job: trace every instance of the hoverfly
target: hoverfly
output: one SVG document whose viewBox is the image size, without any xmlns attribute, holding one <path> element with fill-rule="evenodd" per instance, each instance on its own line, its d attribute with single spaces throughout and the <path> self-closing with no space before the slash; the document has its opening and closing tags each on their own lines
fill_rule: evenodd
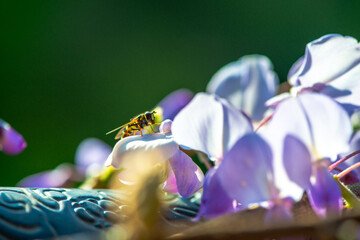
<svg viewBox="0 0 360 240">
<path fill-rule="evenodd" d="M 159 125 L 159 124 L 155 122 L 155 115 L 156 111 L 147 112 L 143 113 L 142 113 L 130 119 L 130 122 L 127 123 L 121 126 L 106 133 L 106 135 L 107 135 L 115 131 L 119 130 L 119 131 L 115 137 L 115 139 L 121 139 L 131 135 L 135 135 L 139 130 L 142 137 L 142 130 L 147 128 L 144 127 L 150 126 L 150 127 L 154 133 L 155 132 L 153 128 L 152 127 L 153 124 Z"/>
</svg>

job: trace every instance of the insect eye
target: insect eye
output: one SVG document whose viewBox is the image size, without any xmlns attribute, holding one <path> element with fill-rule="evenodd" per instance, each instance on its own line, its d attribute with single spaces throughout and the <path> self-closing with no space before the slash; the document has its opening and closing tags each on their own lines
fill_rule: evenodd
<svg viewBox="0 0 360 240">
<path fill-rule="evenodd" d="M 145 115 L 147 120 L 149 120 L 149 122 L 152 118 L 152 114 L 150 113 L 146 113 Z"/>
</svg>

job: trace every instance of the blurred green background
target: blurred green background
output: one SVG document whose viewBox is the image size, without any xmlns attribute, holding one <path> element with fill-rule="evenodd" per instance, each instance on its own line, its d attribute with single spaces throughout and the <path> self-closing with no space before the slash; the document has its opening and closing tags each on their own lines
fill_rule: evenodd
<svg viewBox="0 0 360 240">
<path fill-rule="evenodd" d="M 97 137 L 114 146 L 113 136 L 104 136 L 106 132 L 127 121 L 130 117 L 150 109 L 169 93 L 179 88 L 187 88 L 195 92 L 204 91 L 208 81 L 219 68 L 243 55 L 255 53 L 267 55 L 272 61 L 281 80 L 286 80 L 288 69 L 303 54 L 306 43 L 328 33 L 339 33 L 360 38 L 360 1 L 287 1 L 281 0 L 240 1 L 142 1 L 36 1 L 0 3 L 1 28 L 0 49 L 1 73 L 0 116 L 23 134 L 29 146 L 19 156 L 8 156 L 0 153 L 0 185 L 12 186 L 27 175 L 55 167 L 62 162 L 73 162 L 75 151 L 79 143 L 87 137 Z"/>
</svg>

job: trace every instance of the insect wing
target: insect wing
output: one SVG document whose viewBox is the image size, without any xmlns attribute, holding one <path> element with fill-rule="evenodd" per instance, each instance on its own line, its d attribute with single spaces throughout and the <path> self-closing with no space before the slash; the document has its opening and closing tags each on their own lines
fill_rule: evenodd
<svg viewBox="0 0 360 240">
<path fill-rule="evenodd" d="M 115 137 L 115 140 L 120 139 L 123 135 L 123 134 L 125 131 L 127 127 L 125 126 L 121 129 L 120 130 Z"/>
</svg>

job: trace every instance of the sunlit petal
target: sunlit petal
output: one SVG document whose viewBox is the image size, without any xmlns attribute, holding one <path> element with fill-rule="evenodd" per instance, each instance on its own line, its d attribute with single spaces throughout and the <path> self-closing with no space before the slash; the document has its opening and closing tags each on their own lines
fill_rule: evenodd
<svg viewBox="0 0 360 240">
<path fill-rule="evenodd" d="M 199 93 L 194 98 L 176 117 L 172 125 L 172 131 L 175 141 L 180 145 L 196 150 L 204 152 L 214 159 L 221 159 L 224 153 L 229 150 L 236 141 L 239 138 L 248 132 L 252 131 L 252 126 L 244 114 L 232 107 L 226 102 L 219 99 L 212 95 L 203 93 Z"/>
<path fill-rule="evenodd" d="M 112 165 L 113 167 L 117 168 L 121 167 L 126 168 L 128 163 L 132 166 L 132 161 L 138 160 L 143 163 L 150 160 L 159 161 L 165 161 L 174 155 L 180 149 L 171 136 L 167 136 L 163 134 L 149 134 L 142 136 L 131 136 L 124 138 L 117 142 L 111 154 L 106 161 L 105 165 L 108 166 Z"/>
</svg>

